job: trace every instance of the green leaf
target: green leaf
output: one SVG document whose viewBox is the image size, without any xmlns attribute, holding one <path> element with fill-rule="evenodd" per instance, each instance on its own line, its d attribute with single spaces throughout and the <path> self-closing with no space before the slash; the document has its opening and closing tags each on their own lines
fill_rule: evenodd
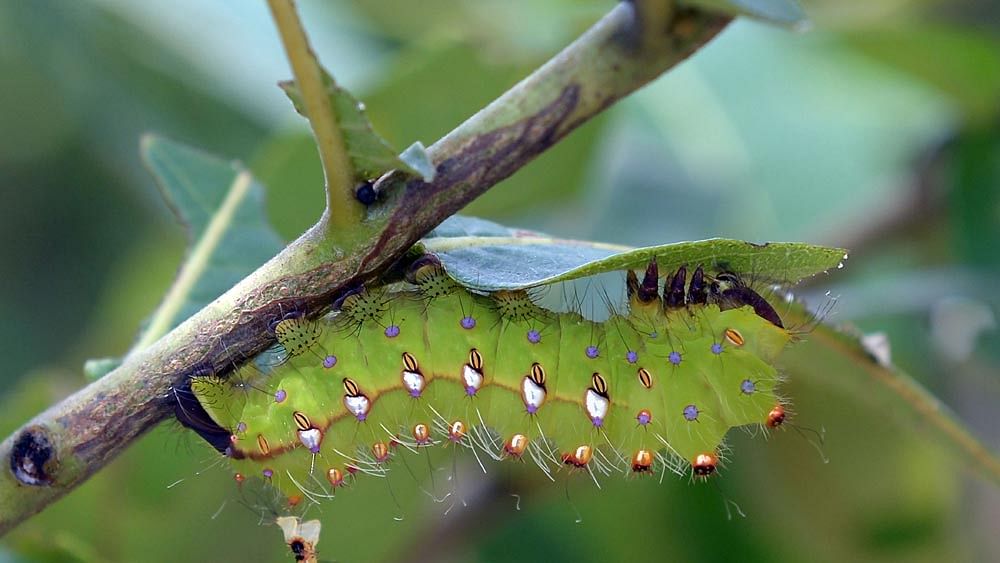
<svg viewBox="0 0 1000 563">
<path fill-rule="evenodd" d="M 538 286 L 619 270 L 644 268 L 652 258 L 656 259 L 662 271 L 667 272 L 683 265 L 703 265 L 711 271 L 729 270 L 752 273 L 776 283 L 794 283 L 804 278 L 839 266 L 846 255 L 846 250 L 799 243 L 771 243 L 760 245 L 742 241 L 722 239 L 676 243 L 635 249 L 628 247 L 594 242 L 558 239 L 528 231 L 510 229 L 488 221 L 472 218 L 452 217 L 422 240 L 423 249 L 438 256 L 451 276 L 469 287 L 482 290 L 514 289 Z"/>
<path fill-rule="evenodd" d="M 356 182 L 371 180 L 390 170 L 400 170 L 430 182 L 434 175 L 434 167 L 422 144 L 416 143 L 407 149 L 403 157 L 398 156 L 396 151 L 374 131 L 364 111 L 364 105 L 345 89 L 341 88 L 327 72 L 323 69 L 323 82 L 330 99 L 337 123 L 343 134 L 349 158 L 353 167 L 353 175 Z M 293 80 L 278 83 L 291 101 L 299 114 L 308 117 L 299 88 Z"/>
<path fill-rule="evenodd" d="M 143 138 L 141 145 L 142 159 L 155 178 L 164 198 L 180 222 L 188 229 L 189 241 L 188 254 L 178 273 L 177 277 L 132 350 L 140 350 L 150 344 L 226 291 L 278 252 L 283 246 L 282 239 L 272 230 L 264 211 L 264 189 L 241 164 L 222 160 L 203 152 L 160 137 L 150 135 Z M 85 372 L 89 378 L 97 379 L 116 367 L 118 360 L 111 358 L 87 361 Z"/>
<path fill-rule="evenodd" d="M 679 4 L 720 12 L 734 16 L 745 16 L 771 23 L 791 27 L 800 28 L 808 25 L 808 19 L 795 0 L 681 0 Z"/>
<path fill-rule="evenodd" d="M 816 323 L 812 314 L 799 303 L 790 303 L 783 313 L 783 319 L 791 326 L 809 326 L 813 329 L 803 338 L 804 342 L 792 347 L 783 354 L 783 365 L 790 378 L 802 380 L 810 386 L 820 390 L 836 389 L 863 400 L 883 413 L 892 413 L 885 420 L 892 420 L 900 431 L 914 433 L 920 441 L 929 441 L 947 448 L 964 468 L 973 469 L 986 479 L 1000 486 L 1000 459 L 994 451 L 975 436 L 969 428 L 949 409 L 910 375 L 892 364 L 888 341 L 878 348 L 865 344 L 860 333 L 834 328 L 822 323 Z"/>
</svg>

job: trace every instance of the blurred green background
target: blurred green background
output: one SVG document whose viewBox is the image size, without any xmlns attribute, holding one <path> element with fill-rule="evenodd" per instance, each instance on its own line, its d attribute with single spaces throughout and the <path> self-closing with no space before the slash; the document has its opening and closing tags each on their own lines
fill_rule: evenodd
<svg viewBox="0 0 1000 563">
<path fill-rule="evenodd" d="M 695 58 L 594 120 L 471 206 L 465 212 L 561 236 L 639 245 L 722 236 L 752 240 L 799 240 L 851 248 L 848 268 L 813 282 L 810 302 L 822 305 L 826 290 L 840 298 L 828 321 L 888 333 L 895 361 L 947 403 L 995 450 L 1000 444 L 1000 339 L 995 331 L 1000 266 L 1000 4 L 987 0 L 810 0 L 803 3 L 814 28 L 803 35 L 740 20 Z M 247 164 L 269 188 L 268 210 L 278 232 L 291 240 L 316 219 L 322 204 L 321 171 L 308 132 L 274 83 L 291 76 L 263 2 L 206 0 L 0 2 L 0 305 L 3 358 L 0 428 L 5 434 L 84 383 L 81 365 L 89 357 L 123 354 L 169 284 L 183 256 L 185 239 L 137 157 L 139 135 L 150 130 Z M 505 467 L 484 479 L 458 459 L 469 507 L 430 503 L 402 470 L 389 483 L 365 481 L 310 516 L 323 518 L 322 554 L 336 560 L 500 560 L 981 561 L 1000 559 L 1000 493 L 914 427 L 897 424 L 888 408 L 829 378 L 794 378 L 786 388 L 802 426 L 826 430 L 827 463 L 793 428 L 767 441 L 738 433 L 724 476 L 703 487 L 676 480 L 548 485 L 535 470 Z M 301 1 L 300 8 L 321 61 L 365 102 L 378 130 L 400 149 L 418 140 L 428 145 L 533 69 L 614 5 L 606 0 Z M 237 496 L 230 473 L 195 435 L 164 424 L 88 483 L 2 539 L 0 561 L 206 561 L 279 560 L 286 556 L 276 527 L 259 528 L 253 495 Z M 791 354 L 795 372 L 827 359 Z M 727 519 L 727 499 L 739 504 L 747 518 Z"/>
</svg>

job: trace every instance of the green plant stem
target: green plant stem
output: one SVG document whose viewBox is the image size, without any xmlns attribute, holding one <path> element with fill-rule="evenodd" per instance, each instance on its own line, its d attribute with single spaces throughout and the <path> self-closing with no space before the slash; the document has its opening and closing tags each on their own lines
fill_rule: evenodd
<svg viewBox="0 0 1000 563">
<path fill-rule="evenodd" d="M 714 37 L 730 21 L 728 17 L 691 10 L 675 13 L 669 24 L 657 28 L 665 37 L 655 41 L 644 41 L 631 3 L 622 3 L 545 65 L 430 148 L 438 172 L 433 183 L 412 180 L 398 186 L 383 203 L 370 207 L 367 219 L 334 245 L 330 226 L 325 219 L 223 295 L 151 345 L 129 356 L 118 368 L 35 417 L 0 444 L 0 454 L 8 466 L 30 470 L 38 479 L 30 486 L 8 469 L 0 475 L 0 535 L 84 482 L 149 429 L 172 414 L 174 388 L 196 369 L 225 374 L 274 342 L 267 324 L 291 308 L 316 316 L 344 290 L 373 280 L 432 228 L 565 136 L 568 132 L 676 64 Z M 274 0 L 271 7 L 285 15 L 278 28 L 286 30 L 299 28 L 296 18 L 289 19 L 290 2 Z M 300 33 L 289 54 L 291 61 L 313 60 Z M 310 117 L 329 115 L 310 109 Z M 338 206 L 338 216 L 351 207 Z M 345 193 L 328 190 L 331 198 Z M 350 221 L 349 213 L 336 220 Z"/>
<path fill-rule="evenodd" d="M 354 196 L 354 186 L 352 168 L 330 99 L 323 82 L 321 68 L 309 44 L 303 27 L 297 14 L 293 0 L 267 0 L 301 95 L 318 148 L 325 176 L 326 210 L 324 217 L 332 229 L 345 230 L 359 223 L 363 215 L 363 207 Z"/>
<path fill-rule="evenodd" d="M 196 242 L 178 275 L 139 341 L 133 346 L 133 350 L 142 350 L 163 336 L 175 322 L 176 318 L 192 288 L 208 266 L 211 257 L 221 241 L 226 229 L 230 225 L 237 210 L 249 192 L 253 179 L 251 174 L 244 170 L 235 177 L 227 192 L 226 197 L 208 225 L 202 237 Z"/>
</svg>

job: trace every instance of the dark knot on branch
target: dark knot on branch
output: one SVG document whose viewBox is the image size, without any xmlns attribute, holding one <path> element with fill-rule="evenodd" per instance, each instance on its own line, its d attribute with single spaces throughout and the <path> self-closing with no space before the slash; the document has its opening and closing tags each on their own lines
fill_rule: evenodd
<svg viewBox="0 0 1000 563">
<path fill-rule="evenodd" d="M 33 426 L 25 429 L 14 443 L 10 457 L 10 468 L 15 478 L 22 484 L 32 486 L 51 486 L 54 481 L 54 475 L 58 469 L 59 463 L 46 429 L 40 426 Z"/>
</svg>

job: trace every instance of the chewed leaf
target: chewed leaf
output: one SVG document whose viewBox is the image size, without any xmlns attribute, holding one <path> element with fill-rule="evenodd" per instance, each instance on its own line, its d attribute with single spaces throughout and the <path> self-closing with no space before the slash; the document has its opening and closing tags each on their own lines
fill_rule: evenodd
<svg viewBox="0 0 1000 563">
<path fill-rule="evenodd" d="M 336 117 L 337 124 L 343 134 L 349 158 L 353 167 L 353 179 L 358 182 L 372 179 L 389 170 L 400 170 L 430 182 L 434 175 L 434 168 L 423 146 L 417 143 L 408 148 L 402 156 L 397 155 L 396 151 L 374 131 L 364 111 L 364 105 L 346 90 L 340 87 L 324 69 L 323 74 L 323 82 Z M 293 103 L 297 112 L 307 117 L 300 90 L 294 80 L 278 83 Z"/>
<path fill-rule="evenodd" d="M 188 229 L 189 245 L 186 259 L 172 285 L 133 349 L 142 349 L 226 291 L 283 248 L 283 242 L 270 226 L 264 208 L 264 189 L 242 165 L 220 159 L 203 152 L 160 137 L 147 136 L 142 139 L 141 152 L 145 164 L 153 174 L 165 200 L 178 219 Z M 107 358 L 88 362 L 85 370 L 89 378 L 97 379 L 118 365 L 116 359 Z"/>
<path fill-rule="evenodd" d="M 846 256 L 846 250 L 799 243 L 771 243 L 760 245 L 737 240 L 713 239 L 636 248 L 592 242 L 551 238 L 538 233 L 508 229 L 481 219 L 451 218 L 422 241 L 423 249 L 439 258 L 451 276 L 466 286 L 481 290 L 520 289 L 580 278 L 611 271 L 644 268 L 654 257 L 665 273 L 684 265 L 693 266 L 702 265 L 711 270 L 749 272 L 776 283 L 791 283 L 838 266 Z"/>
<path fill-rule="evenodd" d="M 680 4 L 720 12 L 734 16 L 746 16 L 770 23 L 799 28 L 808 25 L 808 19 L 795 0 L 681 0 Z"/>
</svg>

